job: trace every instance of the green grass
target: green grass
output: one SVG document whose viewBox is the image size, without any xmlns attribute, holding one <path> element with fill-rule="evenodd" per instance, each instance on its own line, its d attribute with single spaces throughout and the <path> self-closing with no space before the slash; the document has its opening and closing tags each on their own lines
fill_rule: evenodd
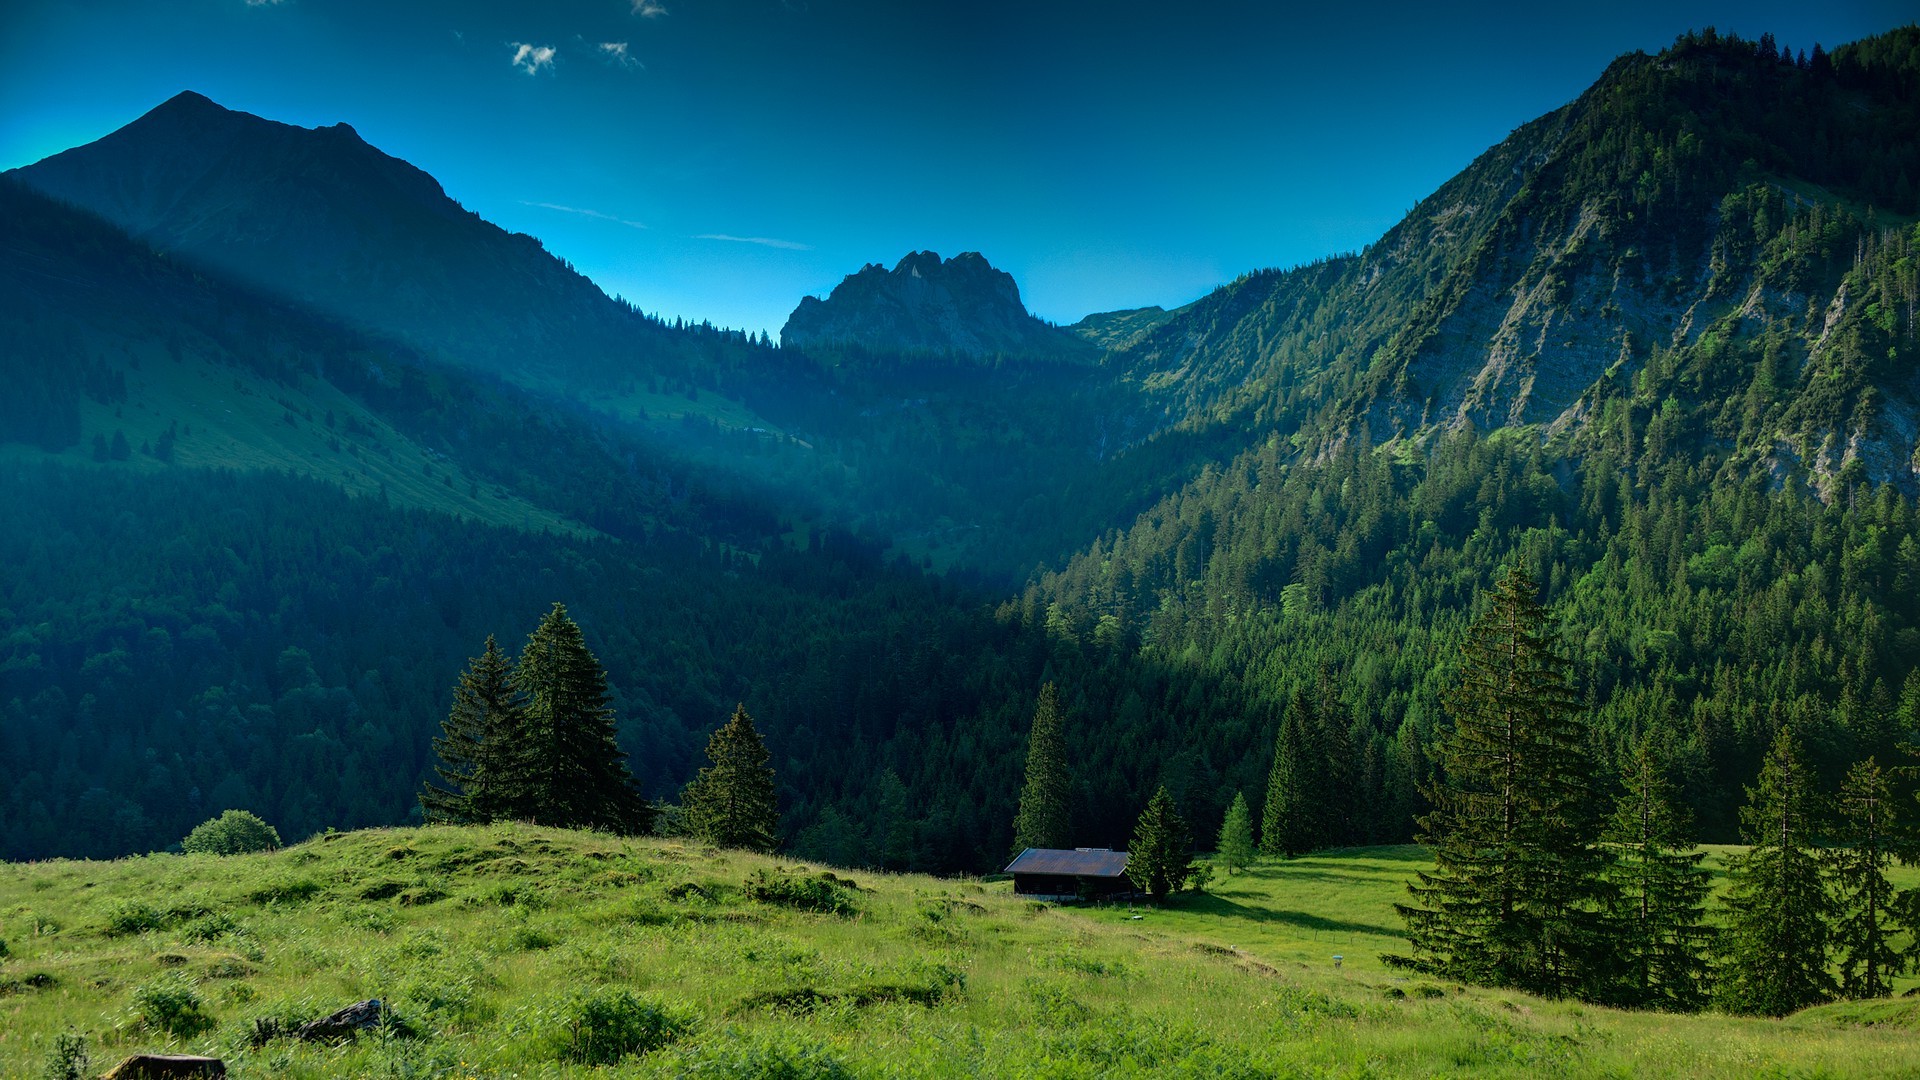
<svg viewBox="0 0 1920 1080">
<path fill-rule="evenodd" d="M 0 867 L 0 1076 L 38 1076 L 66 1031 L 85 1034 L 96 1073 L 131 1051 L 172 1049 L 220 1054 L 236 1077 L 374 1077 L 1419 1076 L 1920 1076 L 1920 1000 L 1833 1005 L 1782 1021 L 1635 1014 L 1453 986 L 1387 971 L 1376 954 L 1397 941 L 1391 905 L 1422 856 L 1416 848 L 1368 849 L 1263 865 L 1248 874 L 1215 877 L 1214 893 L 1165 909 L 1048 907 L 1013 896 L 1007 883 L 834 871 L 762 857 L 671 842 L 507 826 L 369 831 L 325 837 L 268 856 L 149 856 L 108 863 L 53 862 Z M 387 999 L 418 1037 L 375 1036 L 339 1048 L 265 1036 L 369 996 Z M 760 875 L 819 883 L 801 888 L 747 888 Z"/>
</svg>

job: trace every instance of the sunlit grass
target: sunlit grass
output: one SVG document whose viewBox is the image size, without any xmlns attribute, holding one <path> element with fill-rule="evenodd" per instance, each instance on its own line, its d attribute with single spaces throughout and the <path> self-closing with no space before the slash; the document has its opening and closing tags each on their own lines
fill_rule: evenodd
<svg viewBox="0 0 1920 1080">
<path fill-rule="evenodd" d="M 0 1076 L 36 1075 L 64 1030 L 87 1035 L 96 1073 L 134 1050 L 198 1051 L 223 1056 L 235 1077 L 423 1076 L 1211 1076 L 1592 1075 L 1596 1076 L 1913 1075 L 1920 1000 L 1827 1006 L 1785 1021 L 1633 1014 L 1454 986 L 1385 969 L 1377 955 L 1398 942 L 1391 905 L 1423 855 L 1418 848 L 1366 849 L 1263 864 L 1243 875 L 1216 875 L 1212 893 L 1165 908 L 1058 908 L 1015 897 L 1007 883 L 834 871 L 853 880 L 850 915 L 816 914 L 747 900 L 742 885 L 757 871 L 816 877 L 824 868 L 671 842 L 507 826 L 369 831 L 325 837 L 269 856 L 154 856 L 107 863 L 54 862 L 0 867 Z M 345 1048 L 252 1037 L 257 1021 L 294 1024 L 371 996 L 387 1000 L 420 1036 L 366 1039 Z M 607 1067 L 577 1063 L 584 998 L 602 1011 L 641 1008 L 685 1023 L 685 1034 Z M 209 1031 L 147 1015 L 184 991 L 213 1022 Z"/>
</svg>

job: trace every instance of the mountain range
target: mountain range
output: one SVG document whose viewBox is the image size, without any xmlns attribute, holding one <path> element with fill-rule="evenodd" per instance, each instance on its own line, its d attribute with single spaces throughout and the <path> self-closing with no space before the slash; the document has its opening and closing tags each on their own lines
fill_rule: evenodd
<svg viewBox="0 0 1920 1080">
<path fill-rule="evenodd" d="M 1920 551 L 1911 499 L 1919 491 L 1920 29 L 1909 27 L 1804 60 L 1713 31 L 1616 61 L 1581 98 L 1512 132 L 1361 252 L 1243 276 L 1180 308 L 1113 311 L 1055 328 L 1026 312 L 1016 282 L 976 252 L 864 266 L 821 299 L 803 297 L 774 343 L 646 315 L 604 293 L 538 244 L 466 212 L 428 175 L 367 145 L 347 126 L 295 129 L 182 94 L 106 138 L 9 173 L 0 188 L 12 398 L 0 429 L 16 495 L 47 506 L 0 538 L 17 557 L 0 599 L 16 627 L 0 649 L 11 705 L 0 765 L 34 778 L 0 808 L 21 854 L 110 853 L 164 840 L 181 814 L 133 780 L 174 739 L 173 786 L 209 792 L 235 775 L 294 831 L 403 817 L 457 662 L 549 581 L 613 658 L 626 740 L 654 797 L 689 775 L 699 731 L 743 697 L 764 718 L 798 847 L 843 861 L 937 868 L 988 865 L 1004 846 L 1024 722 L 1041 679 L 1060 682 L 1082 758 L 1074 816 L 1090 842 L 1118 843 L 1144 795 L 1164 781 L 1201 824 L 1217 820 L 1236 787 L 1257 795 L 1280 706 L 1308 688 L 1348 719 L 1351 839 L 1399 839 L 1417 810 L 1455 642 L 1477 594 L 1504 562 L 1527 564 L 1567 621 L 1597 735 L 1614 752 L 1658 736 L 1706 827 L 1728 836 L 1744 770 L 1777 723 L 1801 724 L 1832 759 L 1893 748 L 1920 719 Z M 271 537 L 216 569 L 203 547 L 154 533 L 157 557 L 128 555 L 124 539 L 150 492 L 198 506 L 214 485 L 237 492 Z M 346 639 L 349 601 L 323 580 L 339 571 L 395 605 L 379 640 L 423 669 L 401 676 Z M 362 792 L 293 778 L 280 751 L 246 744 L 247 716 L 358 777 L 394 771 Z M 294 540 L 303 502 L 354 523 L 352 572 Z M 494 553 L 470 565 L 380 553 L 385 531 Z M 78 724 L 119 748 L 95 776 L 57 735 Z M 298 589 L 226 588 L 256 558 L 283 560 Z M 37 555 L 54 534 L 78 546 L 86 583 Z M 619 621 L 637 610 L 676 632 L 649 639 Z M 115 565 L 144 565 L 135 596 L 114 587 Z M 464 574 L 511 582 L 479 601 Z M 193 640 L 197 666 L 156 681 Z M 664 572 L 685 590 L 637 601 Z"/>
</svg>

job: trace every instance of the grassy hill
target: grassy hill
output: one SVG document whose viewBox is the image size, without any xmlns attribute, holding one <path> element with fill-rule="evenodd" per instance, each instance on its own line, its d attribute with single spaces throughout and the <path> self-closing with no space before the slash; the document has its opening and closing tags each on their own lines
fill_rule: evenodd
<svg viewBox="0 0 1920 1080">
<path fill-rule="evenodd" d="M 1387 971 L 1376 959 L 1399 925 L 1389 906 L 1422 856 L 1417 848 L 1376 848 L 1266 865 L 1172 909 L 1063 909 L 1015 898 L 1006 883 L 831 871 L 684 843 L 509 826 L 335 833 L 274 854 L 228 858 L 158 855 L 107 863 L 54 862 L 0 866 L 0 1075 L 38 1074 L 63 1031 L 84 1033 L 97 1071 L 133 1051 L 171 1048 L 223 1055 L 235 1077 L 690 1076 L 694 1077 L 1001 1076 L 1913 1076 L 1920 1001 L 1828 1006 L 1782 1021 L 1633 1014 L 1436 983 Z M 370 1037 L 343 1048 L 262 1035 L 370 996 L 388 1000 L 417 1036 Z M 623 1018 L 652 1049 L 601 1067 L 576 1061 Z"/>
</svg>

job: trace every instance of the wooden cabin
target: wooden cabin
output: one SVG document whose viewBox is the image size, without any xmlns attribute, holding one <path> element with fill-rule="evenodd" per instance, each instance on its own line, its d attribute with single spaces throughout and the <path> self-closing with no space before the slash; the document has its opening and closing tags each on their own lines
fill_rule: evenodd
<svg viewBox="0 0 1920 1080">
<path fill-rule="evenodd" d="M 1050 899 L 1102 898 L 1132 891 L 1133 887 L 1126 875 L 1127 853 L 1104 848 L 1048 849 L 1027 848 L 1006 867 L 1005 872 L 1012 875 L 1016 895 Z"/>
</svg>

